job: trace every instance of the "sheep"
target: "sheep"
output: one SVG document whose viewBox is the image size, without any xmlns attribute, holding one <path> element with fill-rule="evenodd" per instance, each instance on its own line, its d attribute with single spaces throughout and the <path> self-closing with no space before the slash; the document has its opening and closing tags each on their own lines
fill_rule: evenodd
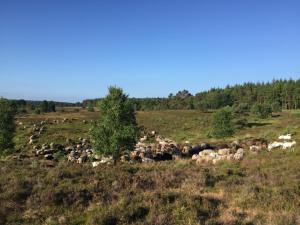
<svg viewBox="0 0 300 225">
<path fill-rule="evenodd" d="M 282 142 L 278 142 L 276 141 L 268 145 L 268 150 L 270 151 L 275 148 L 282 147 L 284 143 Z"/>
<path fill-rule="evenodd" d="M 289 134 L 285 134 L 287 135 L 282 135 L 278 137 L 278 139 L 283 140 L 291 140 L 292 137 L 291 136 L 293 135 Z"/>
<path fill-rule="evenodd" d="M 287 142 L 283 143 L 283 144 L 282 148 L 285 149 L 290 148 L 296 145 L 296 141 L 291 141 L 293 142 Z"/>
</svg>

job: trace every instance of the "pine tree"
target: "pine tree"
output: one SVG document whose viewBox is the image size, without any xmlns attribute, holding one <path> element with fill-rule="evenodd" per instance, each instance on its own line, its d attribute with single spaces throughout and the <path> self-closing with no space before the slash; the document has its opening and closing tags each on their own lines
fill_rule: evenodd
<svg viewBox="0 0 300 225">
<path fill-rule="evenodd" d="M 101 118 L 99 122 L 92 128 L 91 133 L 91 138 L 94 150 L 98 152 L 103 155 L 112 155 L 114 159 L 118 159 L 121 151 L 124 150 L 133 150 L 137 139 L 139 135 L 140 130 L 137 124 L 135 115 L 134 106 L 128 98 L 128 96 L 123 93 L 122 89 L 114 87 L 109 87 L 109 94 L 101 102 L 100 108 Z"/>
<path fill-rule="evenodd" d="M 7 99 L 0 98 L 0 153 L 4 152 L 3 151 L 12 149 L 14 147 L 13 140 L 14 133 L 15 129 L 15 125 L 14 120 L 15 112 L 10 103 Z"/>
<path fill-rule="evenodd" d="M 233 115 L 231 107 L 226 107 L 217 111 L 212 115 L 211 126 L 211 135 L 214 137 L 219 138 L 223 138 L 232 136 L 234 133 L 233 119 Z"/>
</svg>

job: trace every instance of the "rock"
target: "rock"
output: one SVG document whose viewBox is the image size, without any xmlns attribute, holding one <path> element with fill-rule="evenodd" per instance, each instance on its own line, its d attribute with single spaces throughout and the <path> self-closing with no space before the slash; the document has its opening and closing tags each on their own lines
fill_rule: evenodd
<svg viewBox="0 0 300 225">
<path fill-rule="evenodd" d="M 234 154 L 230 154 L 226 156 L 226 160 L 229 160 L 230 161 L 234 160 Z"/>
<path fill-rule="evenodd" d="M 75 162 L 76 158 L 74 156 L 68 155 L 68 161 L 71 162 Z"/>
<path fill-rule="evenodd" d="M 156 131 L 151 131 L 151 135 L 154 136 L 156 135 Z"/>
<path fill-rule="evenodd" d="M 244 149 L 240 148 L 239 148 L 236 153 L 239 154 L 244 154 Z"/>
<path fill-rule="evenodd" d="M 150 163 L 154 162 L 154 160 L 150 158 L 143 158 L 142 161 L 144 163 Z"/>
<path fill-rule="evenodd" d="M 156 155 L 152 158 L 155 160 L 158 161 L 165 161 L 172 160 L 173 158 L 172 154 L 166 153 L 160 153 Z"/>
<path fill-rule="evenodd" d="M 83 157 L 82 159 L 81 157 L 77 159 L 77 163 L 80 164 L 82 164 L 84 162 Z"/>
<path fill-rule="evenodd" d="M 235 150 L 237 150 L 240 146 L 240 142 L 238 140 L 234 140 L 236 141 L 233 141 L 230 145 L 231 148 Z"/>
<path fill-rule="evenodd" d="M 93 168 L 98 167 L 101 163 L 98 161 L 94 162 L 92 162 L 92 166 Z"/>
<path fill-rule="evenodd" d="M 182 152 L 183 154 L 188 155 L 189 155 L 191 150 L 192 150 L 192 147 L 189 145 L 187 145 L 183 147 Z"/>
<path fill-rule="evenodd" d="M 124 155 L 120 157 L 120 161 L 124 163 L 125 162 L 126 162 L 130 161 L 130 157 L 128 155 Z"/>
<path fill-rule="evenodd" d="M 201 150 L 202 150 L 201 145 L 193 145 L 189 152 L 189 155 L 192 156 L 195 154 L 199 154 Z"/>
<path fill-rule="evenodd" d="M 147 138 L 149 137 L 145 136 L 141 138 L 140 137 L 140 142 L 142 142 L 142 143 L 147 141 L 149 139 Z"/>
<path fill-rule="evenodd" d="M 47 144 L 43 144 L 42 147 L 43 150 L 49 149 L 51 147 Z"/>
<path fill-rule="evenodd" d="M 196 160 L 200 157 L 199 156 L 198 154 L 194 154 L 192 157 L 192 160 Z"/>
<path fill-rule="evenodd" d="M 48 160 L 52 160 L 53 159 L 53 155 L 51 154 L 46 154 L 45 153 L 44 158 Z"/>
<path fill-rule="evenodd" d="M 65 151 L 69 153 L 70 152 L 73 150 L 73 147 L 69 146 L 65 148 Z"/>
<path fill-rule="evenodd" d="M 210 149 L 206 149 L 204 150 L 199 153 L 199 156 L 204 156 L 216 153 L 212 150 Z"/>
<path fill-rule="evenodd" d="M 95 161 L 96 160 L 100 160 L 101 158 L 101 156 L 96 154 L 94 156 Z"/>
<path fill-rule="evenodd" d="M 262 149 L 262 147 L 260 146 L 253 145 L 249 147 L 250 151 L 257 152 L 261 151 Z"/>
<path fill-rule="evenodd" d="M 44 152 L 45 156 L 47 154 L 53 154 L 54 152 L 54 150 L 52 149 L 45 149 Z"/>
<path fill-rule="evenodd" d="M 212 161 L 212 162 L 214 165 L 218 163 L 218 162 L 222 160 L 221 158 L 214 158 Z"/>
<path fill-rule="evenodd" d="M 36 144 L 36 140 L 32 139 L 30 139 L 29 142 L 30 145 L 34 144 L 35 142 Z"/>
<path fill-rule="evenodd" d="M 58 223 L 64 225 L 62 224 L 67 224 L 67 220 L 65 216 L 60 216 L 58 219 Z"/>
<path fill-rule="evenodd" d="M 244 156 L 245 155 L 241 154 L 235 153 L 234 155 L 234 159 L 237 160 L 242 160 Z"/>
<path fill-rule="evenodd" d="M 226 148 L 227 149 L 219 149 L 218 152 L 219 155 L 229 155 L 230 153 L 230 149 Z"/>
</svg>

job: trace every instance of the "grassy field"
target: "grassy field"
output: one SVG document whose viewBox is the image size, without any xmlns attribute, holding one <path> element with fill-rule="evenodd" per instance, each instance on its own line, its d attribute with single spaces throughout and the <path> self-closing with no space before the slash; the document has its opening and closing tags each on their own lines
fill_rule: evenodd
<svg viewBox="0 0 300 225">
<path fill-rule="evenodd" d="M 275 150 L 271 152 L 264 151 L 258 154 L 247 152 L 244 160 L 238 163 L 222 162 L 216 165 L 206 165 L 200 166 L 188 159 L 150 164 L 119 164 L 115 166 L 104 166 L 93 169 L 90 164 L 80 165 L 67 163 L 63 159 L 51 166 L 38 159 L 26 158 L 20 161 L 4 157 L 0 162 L 0 224 L 54 224 L 99 224 L 103 225 L 126 224 L 155 225 L 232 224 L 258 224 L 279 225 L 300 224 L 300 149 L 299 145 L 293 150 Z M 294 133 L 295 140 L 299 143 L 300 139 L 299 127 L 300 123 L 300 111 L 286 111 L 265 120 L 259 120 L 247 116 L 250 127 L 238 130 L 234 137 L 224 140 L 207 139 L 208 125 L 211 114 L 197 111 L 155 111 L 153 112 L 137 112 L 138 123 L 150 130 L 156 130 L 161 134 L 178 142 L 190 141 L 194 143 L 208 142 L 212 143 L 225 142 L 250 137 L 257 138 L 262 137 L 275 141 L 278 135 L 288 131 Z M 46 131 L 39 139 L 40 144 L 53 142 L 58 143 L 65 143 L 66 138 L 76 139 L 80 137 L 87 137 L 92 120 L 99 118 L 99 114 L 83 111 L 75 112 L 67 111 L 42 115 L 28 115 L 18 118 L 27 128 L 18 127 L 15 142 L 22 153 L 30 154 L 32 147 L 27 144 L 32 130 L 32 124 L 42 120 L 73 119 L 71 123 L 46 125 Z"/>
<path fill-rule="evenodd" d="M 296 135 L 295 138 L 300 141 L 300 134 L 295 131 L 300 130 L 300 111 L 288 111 L 276 114 L 271 118 L 263 120 L 259 120 L 250 116 L 246 117 L 250 126 L 242 129 L 238 129 L 234 137 L 223 140 L 217 140 L 207 137 L 209 130 L 209 124 L 211 113 L 204 113 L 200 111 L 192 110 L 176 110 L 174 111 L 161 111 L 137 112 L 137 119 L 139 124 L 149 130 L 154 130 L 163 136 L 168 137 L 180 143 L 187 141 L 194 143 L 198 143 L 207 142 L 212 143 L 225 142 L 252 137 L 257 138 L 266 138 L 270 140 L 275 140 L 281 134 L 287 132 L 295 132 Z M 46 132 L 39 140 L 39 144 L 50 143 L 48 142 L 64 143 L 67 138 L 76 139 L 80 137 L 85 138 L 89 138 L 89 130 L 92 124 L 90 120 L 95 121 L 100 117 L 98 112 L 88 112 L 84 110 L 73 112 L 69 108 L 69 111 L 39 115 L 31 114 L 18 118 L 27 128 L 22 130 L 19 126 L 16 137 L 17 148 L 24 150 L 29 150 L 28 139 L 32 130 L 32 125 L 43 120 L 48 120 L 48 121 L 68 119 L 73 122 L 46 125 Z M 88 122 L 85 125 L 83 119 Z"/>
</svg>

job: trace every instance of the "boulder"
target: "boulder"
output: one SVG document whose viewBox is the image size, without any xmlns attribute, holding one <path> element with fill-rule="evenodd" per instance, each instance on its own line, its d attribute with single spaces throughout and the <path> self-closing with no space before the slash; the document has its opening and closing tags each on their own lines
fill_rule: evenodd
<svg viewBox="0 0 300 225">
<path fill-rule="evenodd" d="M 218 152 L 219 155 L 229 155 L 231 151 L 230 149 L 226 148 L 224 149 L 219 149 Z"/>
<path fill-rule="evenodd" d="M 92 162 L 92 166 L 93 168 L 98 167 L 101 163 L 98 161 L 94 161 L 96 162 Z"/>
<path fill-rule="evenodd" d="M 53 155 L 51 154 L 45 154 L 44 157 L 46 160 L 52 160 L 53 159 Z"/>
</svg>

